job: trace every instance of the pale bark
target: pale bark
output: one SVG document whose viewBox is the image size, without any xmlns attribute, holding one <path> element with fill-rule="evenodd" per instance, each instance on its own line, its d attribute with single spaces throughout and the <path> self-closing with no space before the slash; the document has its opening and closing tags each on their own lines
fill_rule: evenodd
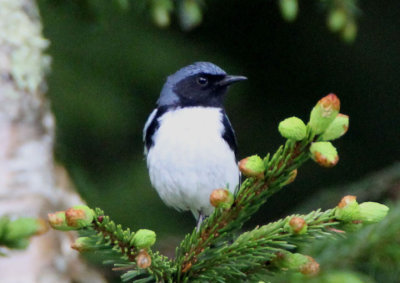
<svg viewBox="0 0 400 283">
<path fill-rule="evenodd" d="M 55 166 L 53 155 L 54 133 L 54 118 L 50 110 L 49 103 L 45 96 L 46 85 L 44 75 L 49 66 L 50 58 L 42 53 L 50 43 L 42 35 L 42 28 L 35 0 L 0 0 L 0 215 L 8 215 L 12 217 L 25 216 L 46 218 L 47 213 L 81 203 L 81 199 L 68 182 L 67 174 L 63 168 Z M 8 257 L 0 257 L 1 282 L 81 282 L 104 282 L 103 278 L 92 271 L 78 258 L 78 253 L 69 248 L 74 235 L 60 232 L 50 231 L 44 235 L 33 237 L 27 251 L 7 251 Z"/>
</svg>

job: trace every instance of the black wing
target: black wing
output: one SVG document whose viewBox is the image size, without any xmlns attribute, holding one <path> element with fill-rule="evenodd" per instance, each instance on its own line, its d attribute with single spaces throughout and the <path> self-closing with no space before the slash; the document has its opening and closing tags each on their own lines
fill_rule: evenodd
<svg viewBox="0 0 400 283">
<path fill-rule="evenodd" d="M 222 120 L 224 128 L 224 131 L 222 135 L 223 139 L 227 142 L 229 146 L 234 152 L 236 158 L 237 148 L 237 143 L 235 134 L 231 124 L 224 110 L 221 110 L 223 116 L 223 120 Z"/>
<path fill-rule="evenodd" d="M 160 125 L 158 120 L 168 109 L 168 107 L 159 107 L 152 112 L 156 111 L 154 115 L 153 112 L 148 119 L 149 119 L 146 123 L 144 130 L 144 135 L 143 140 L 144 140 L 146 152 L 148 152 L 150 148 L 154 145 L 154 142 L 153 137 Z"/>
</svg>

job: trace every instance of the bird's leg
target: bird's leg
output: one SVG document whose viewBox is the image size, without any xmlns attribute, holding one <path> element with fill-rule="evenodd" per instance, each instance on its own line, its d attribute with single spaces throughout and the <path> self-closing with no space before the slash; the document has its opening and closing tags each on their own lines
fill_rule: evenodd
<svg viewBox="0 0 400 283">
<path fill-rule="evenodd" d="M 196 228 L 197 232 L 201 231 L 200 230 L 201 225 L 202 223 L 205 218 L 204 214 L 203 214 L 200 210 L 198 220 Z"/>
</svg>

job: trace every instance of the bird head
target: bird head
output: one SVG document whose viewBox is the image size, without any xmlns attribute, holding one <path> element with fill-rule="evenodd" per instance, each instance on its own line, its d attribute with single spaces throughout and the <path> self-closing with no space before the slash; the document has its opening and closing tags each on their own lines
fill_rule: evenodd
<svg viewBox="0 0 400 283">
<path fill-rule="evenodd" d="M 229 86 L 233 83 L 248 79 L 243 76 L 237 76 L 227 75 L 225 71 L 213 64 L 208 62 L 197 62 L 179 70 L 168 78 L 162 89 L 160 97 L 158 101 L 158 106 L 167 106 L 171 105 L 182 106 L 195 106 L 222 107 L 223 103 L 223 97 Z"/>
</svg>

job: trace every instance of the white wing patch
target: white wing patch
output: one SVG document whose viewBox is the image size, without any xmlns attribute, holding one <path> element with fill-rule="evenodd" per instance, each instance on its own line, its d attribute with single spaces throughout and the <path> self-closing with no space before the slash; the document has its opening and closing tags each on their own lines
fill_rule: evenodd
<svg viewBox="0 0 400 283">
<path fill-rule="evenodd" d="M 157 109 L 154 109 L 151 113 L 146 122 L 143 130 L 143 142 L 145 142 L 146 138 L 146 133 L 148 128 L 156 115 L 157 111 Z M 144 149 L 144 154 L 147 155 L 147 149 L 145 144 Z"/>
</svg>

